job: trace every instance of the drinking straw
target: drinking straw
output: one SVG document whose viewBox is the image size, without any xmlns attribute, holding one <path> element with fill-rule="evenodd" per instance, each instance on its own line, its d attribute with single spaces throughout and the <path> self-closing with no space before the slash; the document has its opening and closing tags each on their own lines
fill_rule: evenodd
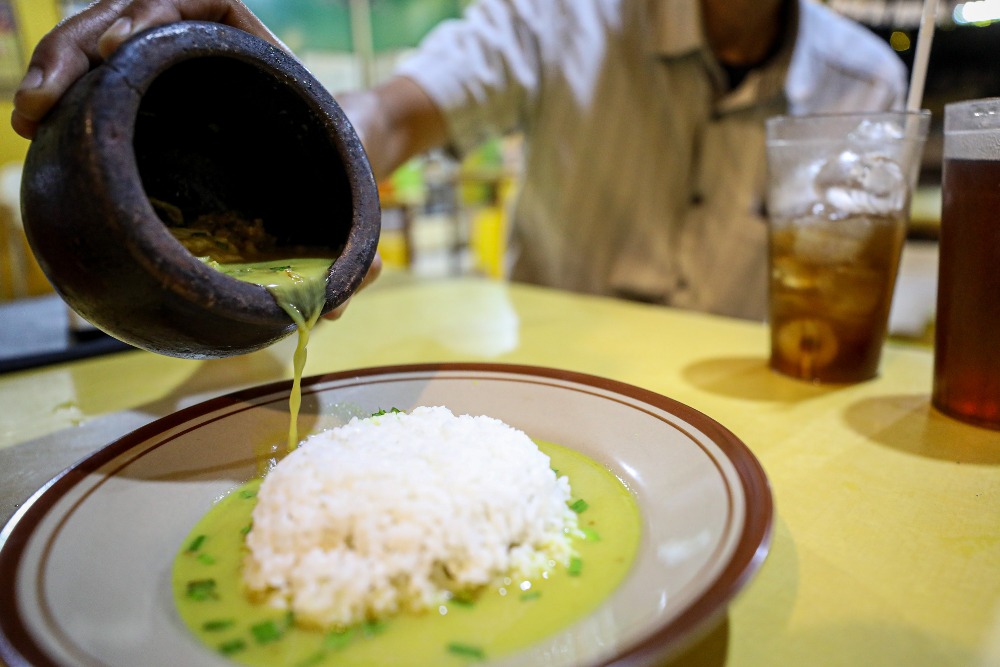
<svg viewBox="0 0 1000 667">
<path fill-rule="evenodd" d="M 929 55 L 935 27 L 936 15 L 938 0 L 924 0 L 922 14 L 920 22 L 914 59 L 911 71 L 911 76 L 906 107 L 906 111 L 919 111 L 921 107 Z"/>
</svg>

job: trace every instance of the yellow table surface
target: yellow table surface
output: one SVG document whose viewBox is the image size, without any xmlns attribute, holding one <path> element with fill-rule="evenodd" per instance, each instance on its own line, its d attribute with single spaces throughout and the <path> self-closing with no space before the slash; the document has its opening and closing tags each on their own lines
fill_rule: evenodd
<svg viewBox="0 0 1000 667">
<path fill-rule="evenodd" d="M 390 275 L 354 299 L 341 321 L 321 323 L 310 344 L 306 375 L 370 366 L 443 361 L 482 361 L 559 367 L 608 377 L 668 395 L 713 417 L 738 435 L 758 457 L 771 481 L 776 509 L 773 544 L 764 566 L 729 608 L 725 621 L 677 661 L 683 665 L 1000 665 L 1000 434 L 960 424 L 933 411 L 929 405 L 933 354 L 927 349 L 887 346 L 879 379 L 851 386 L 820 387 L 782 377 L 766 369 L 767 327 L 759 324 L 479 279 L 409 282 Z M 31 448 L 36 442 L 77 443 L 86 436 L 93 424 L 126 414 L 134 421 L 148 421 L 205 398 L 254 384 L 291 377 L 292 340 L 285 340 L 267 350 L 238 358 L 204 361 L 181 360 L 135 351 L 0 376 L 0 448 Z M 18 471 L 5 470 L 0 477 L 16 478 Z"/>
</svg>

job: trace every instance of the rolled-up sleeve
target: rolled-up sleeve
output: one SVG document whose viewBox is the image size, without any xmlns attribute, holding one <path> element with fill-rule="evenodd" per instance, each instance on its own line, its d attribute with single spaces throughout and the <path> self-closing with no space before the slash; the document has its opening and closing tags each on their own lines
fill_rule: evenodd
<svg viewBox="0 0 1000 667">
<path fill-rule="evenodd" d="M 492 136 L 501 135 L 523 126 L 527 112 L 539 92 L 542 75 L 542 46 L 540 42 L 540 26 L 545 25 L 546 17 L 539 15 L 549 3 L 518 0 L 480 0 L 469 7 L 462 19 L 446 20 L 429 33 L 416 51 L 401 62 L 394 72 L 416 82 L 439 107 L 447 120 L 453 150 L 461 155 Z"/>
</svg>

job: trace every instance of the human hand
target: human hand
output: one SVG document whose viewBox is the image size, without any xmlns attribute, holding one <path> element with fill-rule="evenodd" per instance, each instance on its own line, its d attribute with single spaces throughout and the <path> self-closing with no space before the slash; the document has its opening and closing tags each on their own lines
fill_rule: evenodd
<svg viewBox="0 0 1000 667">
<path fill-rule="evenodd" d="M 182 20 L 197 20 L 221 23 L 241 29 L 287 50 L 278 38 L 239 0 L 100 0 L 60 23 L 42 39 L 35 49 L 15 97 L 11 125 L 18 134 L 28 139 L 34 138 L 38 124 L 74 82 L 113 53 L 122 43 L 143 30 Z"/>
</svg>

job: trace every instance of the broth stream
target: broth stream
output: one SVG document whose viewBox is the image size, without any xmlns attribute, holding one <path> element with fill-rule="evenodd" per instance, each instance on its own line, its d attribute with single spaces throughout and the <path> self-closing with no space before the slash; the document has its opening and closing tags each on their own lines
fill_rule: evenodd
<svg viewBox="0 0 1000 667">
<path fill-rule="evenodd" d="M 327 274 L 335 258 L 318 256 L 332 250 L 312 248 L 305 246 L 279 247 L 277 239 L 269 233 L 261 219 L 249 218 L 234 210 L 207 213 L 193 216 L 172 202 L 151 198 L 150 202 L 173 236 L 193 255 L 220 272 L 245 282 L 265 287 L 297 327 L 298 343 L 293 358 L 293 385 L 289 397 L 290 419 L 287 448 L 291 452 L 298 444 L 297 420 L 301 404 L 301 383 L 310 333 L 321 314 L 325 301 Z"/>
<path fill-rule="evenodd" d="M 290 420 L 287 444 L 288 451 L 294 450 L 299 441 L 297 425 L 301 402 L 301 381 L 307 356 L 307 347 L 311 331 L 320 317 L 325 301 L 327 273 L 334 259 L 329 258 L 295 258 L 239 263 L 220 263 L 212 261 L 207 262 L 221 272 L 245 282 L 260 285 L 266 288 L 278 304 L 290 317 L 296 326 L 298 339 L 293 358 L 293 383 L 289 399 Z"/>
</svg>

